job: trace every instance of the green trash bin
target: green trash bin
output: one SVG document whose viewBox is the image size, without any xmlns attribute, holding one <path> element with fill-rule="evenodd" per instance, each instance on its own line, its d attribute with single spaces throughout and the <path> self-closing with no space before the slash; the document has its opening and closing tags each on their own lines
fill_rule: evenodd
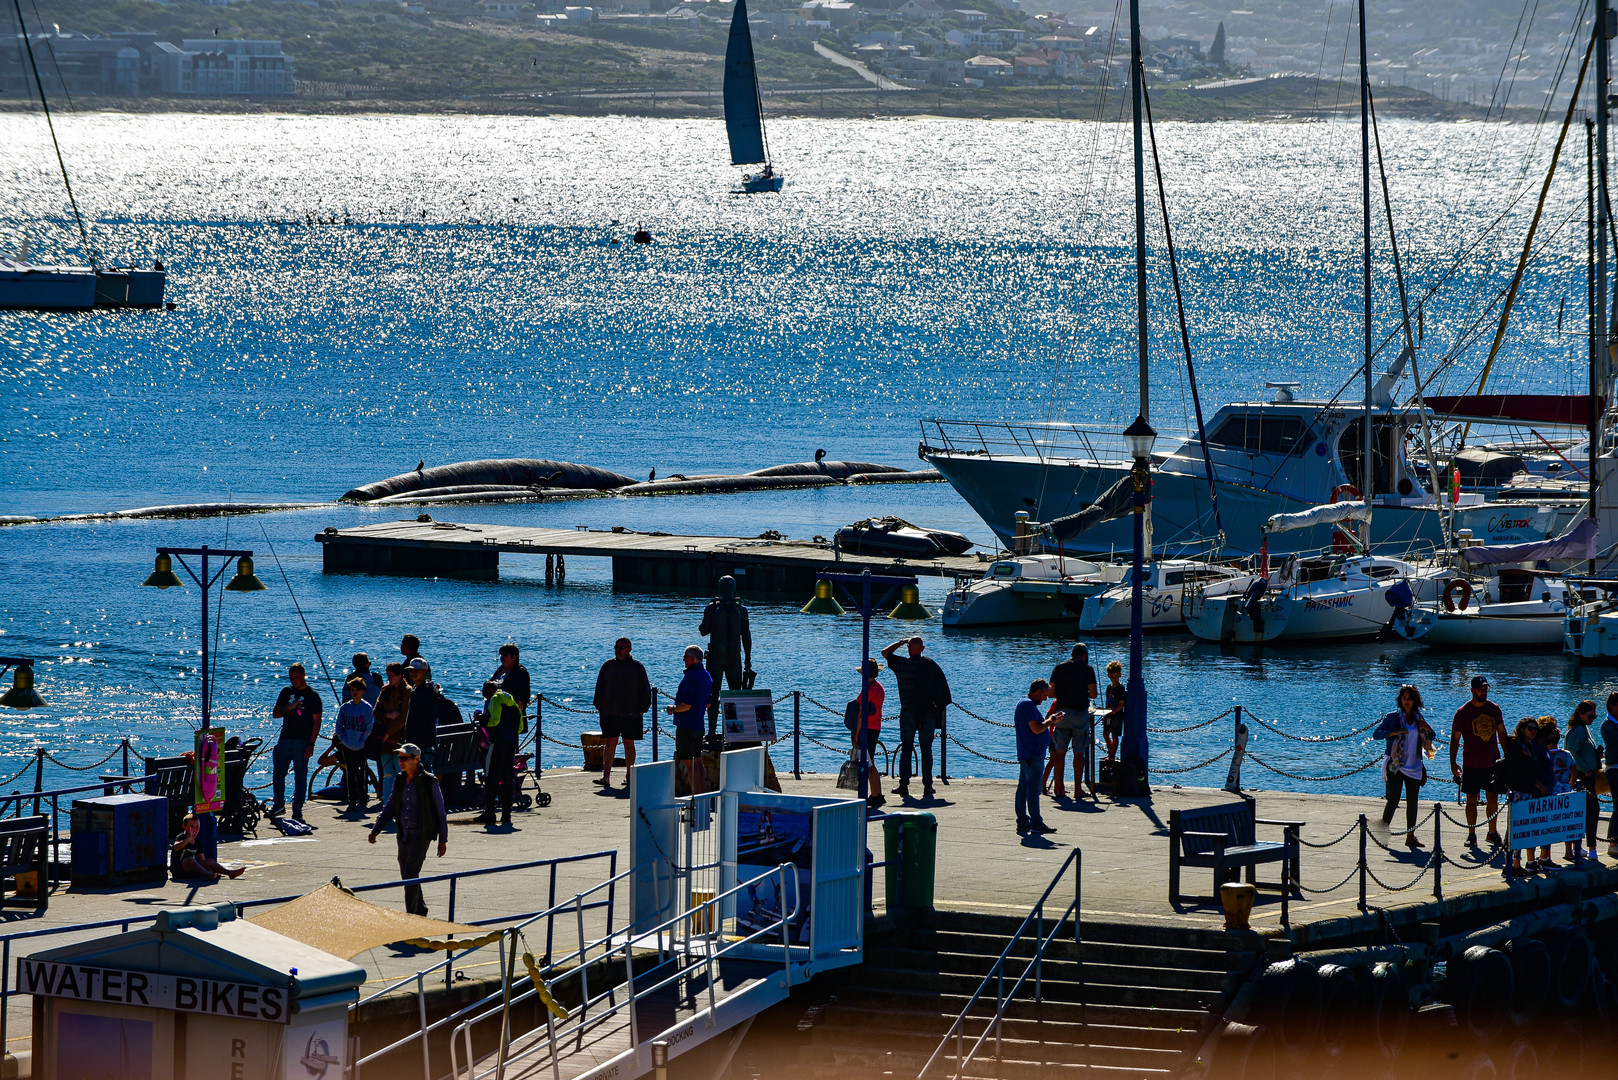
<svg viewBox="0 0 1618 1080">
<path fill-rule="evenodd" d="M 884 858 L 890 864 L 885 867 L 885 895 L 887 909 L 891 912 L 901 908 L 928 909 L 934 907 L 934 895 L 937 831 L 935 815 L 922 811 L 896 813 L 884 820 Z"/>
</svg>

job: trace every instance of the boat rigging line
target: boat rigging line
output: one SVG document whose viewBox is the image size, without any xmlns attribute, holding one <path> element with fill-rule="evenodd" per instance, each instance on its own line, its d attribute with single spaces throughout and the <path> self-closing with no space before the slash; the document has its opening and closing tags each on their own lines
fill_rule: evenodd
<svg viewBox="0 0 1618 1080">
<path fill-rule="evenodd" d="M 31 41 L 27 33 L 19 0 L 12 0 L 19 27 L 19 35 L 22 39 L 36 86 L 66 192 L 79 231 L 86 256 L 93 268 L 98 268 L 94 252 L 91 247 L 83 217 L 77 204 L 59 142 L 55 131 L 47 96 L 45 92 Z"/>
</svg>

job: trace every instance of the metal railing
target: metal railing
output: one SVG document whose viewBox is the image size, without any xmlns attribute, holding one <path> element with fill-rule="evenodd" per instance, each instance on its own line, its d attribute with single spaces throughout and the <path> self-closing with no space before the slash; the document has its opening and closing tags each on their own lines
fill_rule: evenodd
<svg viewBox="0 0 1618 1080">
<path fill-rule="evenodd" d="M 449 881 L 447 919 L 454 922 L 457 888 L 459 880 L 549 867 L 550 910 L 561 910 L 555 901 L 558 867 L 606 859 L 611 877 L 590 892 L 614 885 L 623 875 L 616 873 L 617 853 L 614 849 L 589 853 L 355 886 L 346 888 L 355 893 L 401 888 L 407 884 L 431 885 Z M 156 920 L 157 911 L 120 919 L 32 929 L 0 935 L 0 1046 L 4 1046 L 8 1033 L 10 999 L 20 993 L 11 984 L 14 943 L 118 928 L 121 934 Z M 443 969 L 446 985 L 453 981 L 457 952 L 451 951 L 442 961 L 363 999 L 360 1005 L 415 979 L 420 982 L 424 994 L 425 976 Z M 233 902 L 239 916 L 250 909 L 282 904 L 298 898 L 302 893 Z M 609 888 L 607 898 L 585 906 L 584 910 L 605 908 L 610 929 L 616 902 L 616 888 Z M 468 922 L 477 927 L 520 917 L 535 921 L 546 916 L 547 911 Z M 547 924 L 547 950 L 554 939 L 554 915 Z"/>
<path fill-rule="evenodd" d="M 1132 460 L 1124 445 L 1122 431 L 1080 427 L 1064 423 L 1031 424 L 989 421 L 929 419 L 921 422 L 923 455 L 929 451 L 994 458 L 1031 458 L 1044 463 L 1103 462 L 1127 466 Z M 1154 456 L 1172 455 L 1177 445 L 1192 437 L 1188 432 L 1160 433 L 1165 449 Z"/>
<path fill-rule="evenodd" d="M 1034 1001 L 1043 1002 L 1043 961 L 1048 950 L 1071 917 L 1074 946 L 1081 944 L 1082 850 L 1075 847 L 1064 862 L 965 1006 L 919 1073 L 918 1080 L 923 1080 L 945 1053 L 951 1041 L 955 1042 L 955 1080 L 959 1079 L 992 1033 L 995 1038 L 995 1055 L 1001 1054 L 1004 1016 L 1007 1007 L 1022 989 L 1032 973 L 1034 981 Z M 1046 933 L 1045 905 L 1069 869 L 1073 871 L 1074 898 L 1063 913 L 1052 922 L 1050 933 Z M 966 1026 L 972 1011 L 993 986 L 995 1010 L 968 1051 L 965 1046 Z M 1005 985 L 1007 960 L 1032 927 L 1035 950 L 1008 991 Z"/>
<path fill-rule="evenodd" d="M 673 916 L 650 930 L 623 934 L 621 941 L 582 943 L 575 951 L 529 974 L 529 982 L 543 984 L 578 973 L 581 980 L 580 1002 L 561 1022 L 550 1008 L 545 1009 L 545 1036 L 512 1056 L 511 1008 L 539 997 L 539 984 L 519 994 L 511 993 L 514 971 L 507 970 L 500 1007 L 464 1017 L 451 1035 L 451 1076 L 458 1080 L 503 1079 L 508 1066 L 548 1050 L 552 1076 L 560 1078 L 560 1044 L 571 1036 L 582 1034 L 586 1021 L 598 1024 L 627 1008 L 630 1048 L 638 1047 L 643 1040 L 636 1005 L 642 999 L 684 980 L 705 976 L 710 1015 L 717 1006 L 718 964 L 725 956 L 779 936 L 782 970 L 789 980 L 792 959 L 791 928 L 800 908 L 796 867 L 786 863 Z M 781 901 L 776 917 L 742 936 L 747 927 L 735 916 L 724 920 L 724 909 L 772 875 Z M 494 1064 L 480 1072 L 471 1033 L 477 1024 L 498 1018 L 500 1030 Z M 621 953 L 625 978 L 592 995 L 589 989 L 589 964 L 610 959 Z M 634 966 L 636 949 L 656 952 L 656 962 L 640 976 L 651 975 L 673 961 L 676 971 L 646 986 L 638 983 Z M 510 928 L 512 957 L 522 927 Z M 466 1066 L 463 1074 L 459 1053 L 464 1043 Z M 790 909 L 786 901 L 790 881 L 792 897 Z M 677 942 L 685 943 L 681 950 L 671 948 Z M 600 949 L 592 962 L 590 949 Z"/>
</svg>

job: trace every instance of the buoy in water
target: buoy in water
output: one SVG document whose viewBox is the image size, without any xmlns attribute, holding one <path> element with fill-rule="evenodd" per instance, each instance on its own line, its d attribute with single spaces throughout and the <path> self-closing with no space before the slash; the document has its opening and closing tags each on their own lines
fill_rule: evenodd
<svg viewBox="0 0 1618 1080">
<path fill-rule="evenodd" d="M 652 236 L 648 230 L 642 229 L 636 231 L 633 235 L 633 242 L 639 244 L 648 244 L 652 242 Z"/>
</svg>

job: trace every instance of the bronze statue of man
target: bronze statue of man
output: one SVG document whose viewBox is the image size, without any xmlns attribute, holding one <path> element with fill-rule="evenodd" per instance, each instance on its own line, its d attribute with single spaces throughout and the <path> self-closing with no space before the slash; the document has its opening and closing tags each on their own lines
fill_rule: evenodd
<svg viewBox="0 0 1618 1080">
<path fill-rule="evenodd" d="M 736 580 L 728 574 L 719 579 L 719 595 L 706 606 L 698 632 L 709 639 L 706 666 L 715 683 L 709 706 L 709 736 L 717 731 L 719 693 L 721 678 L 730 690 L 747 689 L 747 678 L 751 673 L 751 636 L 748 609 L 736 599 Z"/>
</svg>

